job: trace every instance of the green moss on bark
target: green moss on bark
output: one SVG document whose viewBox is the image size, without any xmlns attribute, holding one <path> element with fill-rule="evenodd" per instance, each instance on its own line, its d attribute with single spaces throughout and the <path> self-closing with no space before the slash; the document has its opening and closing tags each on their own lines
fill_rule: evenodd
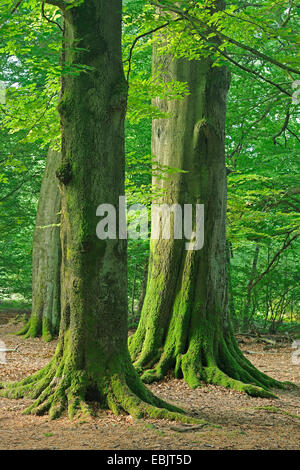
<svg viewBox="0 0 300 470">
<path fill-rule="evenodd" d="M 41 337 L 46 341 L 51 341 L 58 333 L 60 317 L 60 272 L 61 260 L 60 231 L 59 226 L 60 220 L 61 198 L 57 180 L 56 181 L 55 172 L 61 160 L 61 154 L 49 149 L 40 194 L 33 240 L 32 309 L 31 317 L 29 321 L 22 330 L 16 334 L 23 335 L 27 338 Z"/>
</svg>

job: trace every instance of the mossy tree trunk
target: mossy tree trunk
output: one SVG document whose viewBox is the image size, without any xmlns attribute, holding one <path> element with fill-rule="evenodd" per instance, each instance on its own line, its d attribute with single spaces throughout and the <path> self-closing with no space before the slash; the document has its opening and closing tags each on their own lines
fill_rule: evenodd
<svg viewBox="0 0 300 470">
<path fill-rule="evenodd" d="M 161 72 L 163 77 L 188 83 L 190 95 L 181 100 L 156 99 L 155 103 L 161 111 L 171 113 L 171 118 L 155 120 L 153 124 L 152 153 L 162 165 L 179 168 L 186 171 L 161 180 L 154 179 L 153 183 L 164 188 L 166 195 L 157 202 L 170 204 L 205 204 L 204 249 L 194 251 L 185 249 L 186 240 L 151 240 L 151 247 L 148 285 L 140 322 L 137 331 L 129 340 L 129 348 L 132 359 L 144 382 L 149 383 L 163 378 L 169 372 L 179 378 L 183 377 L 191 387 L 198 387 L 202 381 L 225 386 L 259 396 L 271 396 L 267 389 L 277 383 L 259 371 L 243 356 L 236 343 L 228 314 L 228 303 L 226 265 L 226 207 L 227 193 L 224 141 L 225 128 L 226 98 L 229 85 L 229 74 L 225 67 L 212 67 L 209 59 L 201 61 L 190 61 L 156 54 L 155 47 L 153 63 L 154 74 Z"/>
<path fill-rule="evenodd" d="M 66 44 L 72 46 L 66 50 L 66 64 L 87 67 L 84 74 L 65 76 L 59 108 L 62 126 L 62 163 L 57 172 L 62 193 L 61 237 L 62 249 L 61 296 L 61 321 L 58 347 L 52 360 L 44 369 L 16 384 L 6 384 L 1 392 L 2 396 L 18 398 L 28 396 L 36 399 L 26 412 L 42 414 L 49 411 L 50 417 L 56 419 L 67 406 L 70 417 L 89 414 L 88 401 L 96 401 L 118 414 L 122 409 L 136 417 L 151 416 L 187 420 L 177 409 L 155 397 L 142 383 L 130 360 L 127 344 L 127 248 L 125 240 L 115 239 L 99 240 L 96 235 L 96 209 L 101 204 L 112 204 L 119 211 L 119 196 L 124 195 L 125 167 L 124 142 L 124 120 L 126 107 L 127 89 L 122 66 L 121 39 L 121 0 L 87 0 L 72 8 L 58 0 L 57 4 L 63 9 L 66 27 Z"/>
<path fill-rule="evenodd" d="M 231 259 L 233 257 L 233 253 L 232 246 L 228 241 L 227 243 L 227 271 L 228 293 L 228 307 L 231 320 L 233 324 L 235 331 L 239 326 L 239 324 L 235 308 L 234 297 L 233 288 L 232 277 L 231 270 L 232 272 Z"/>
<path fill-rule="evenodd" d="M 149 266 L 148 259 L 144 267 L 142 283 L 141 290 L 138 303 L 137 314 L 140 316 L 143 306 L 146 293 L 147 284 L 148 274 L 148 270 Z"/>
<path fill-rule="evenodd" d="M 60 224 L 61 197 L 56 176 L 56 171 L 61 162 L 61 153 L 50 150 L 48 154 L 45 171 L 43 177 L 38 205 L 33 241 L 33 261 L 32 284 L 32 313 L 28 322 L 25 326 L 18 334 L 27 337 L 25 338 L 42 336 L 45 341 L 51 341 L 54 336 L 58 334 L 60 319 L 60 273 L 61 261 Z"/>
</svg>

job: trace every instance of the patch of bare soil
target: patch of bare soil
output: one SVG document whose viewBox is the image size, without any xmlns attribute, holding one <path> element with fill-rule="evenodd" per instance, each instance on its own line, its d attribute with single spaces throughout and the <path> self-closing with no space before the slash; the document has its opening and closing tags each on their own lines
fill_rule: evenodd
<svg viewBox="0 0 300 470">
<path fill-rule="evenodd" d="M 115 417 L 111 412 L 99 411 L 96 417 L 86 422 L 72 422 L 65 416 L 53 422 L 46 416 L 42 417 L 22 415 L 22 411 L 30 404 L 31 400 L 13 400 L 0 398 L 0 449 L 68 449 L 135 450 L 147 449 L 156 450 L 172 450 L 253 449 L 277 449 L 294 450 L 300 448 L 300 416 L 299 389 L 276 390 L 278 399 L 268 399 L 252 398 L 238 392 L 219 387 L 207 385 L 192 391 L 182 380 L 170 379 L 161 383 L 150 385 L 151 390 L 159 396 L 185 409 L 193 415 L 206 420 L 211 424 L 202 428 L 188 427 L 163 420 L 142 420 L 136 421 L 130 416 Z M 56 342 L 47 344 L 38 339 L 25 339 L 12 335 L 23 326 L 7 322 L 3 325 L 0 320 L 0 340 L 4 342 L 8 349 L 19 349 L 6 354 L 6 364 L 0 364 L 0 381 L 15 381 L 33 373 L 48 363 L 55 350 Z M 292 363 L 293 349 L 288 341 L 276 341 L 276 344 L 258 341 L 252 338 L 239 337 L 242 349 L 253 364 L 266 373 L 279 380 L 293 382 L 300 386 L 300 366 Z"/>
<path fill-rule="evenodd" d="M 22 321 L 27 321 L 30 317 L 30 310 L 26 309 L 17 309 L 19 310 L 13 309 L 8 309 L 4 311 L 1 311 L 1 302 L 0 304 L 0 325 L 5 325 L 8 323 L 13 323 L 15 324 Z M 19 325 L 19 327 L 21 326 L 23 325 Z"/>
</svg>

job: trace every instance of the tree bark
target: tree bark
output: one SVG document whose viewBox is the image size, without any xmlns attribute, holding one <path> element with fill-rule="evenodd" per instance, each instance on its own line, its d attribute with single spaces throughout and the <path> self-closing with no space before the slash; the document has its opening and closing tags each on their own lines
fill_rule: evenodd
<svg viewBox="0 0 300 470">
<path fill-rule="evenodd" d="M 231 269 L 232 271 L 231 262 L 232 252 L 232 248 L 231 244 L 227 241 L 227 272 L 228 294 L 228 307 L 231 320 L 233 324 L 234 329 L 238 328 L 238 320 L 235 309 L 234 297 L 232 280 Z"/>
<path fill-rule="evenodd" d="M 118 414 L 122 409 L 138 419 L 145 415 L 164 418 L 188 420 L 176 407 L 167 404 L 152 394 L 142 383 L 130 360 L 127 344 L 127 245 L 125 240 L 117 239 L 99 240 L 96 235 L 97 218 L 96 211 L 100 204 L 112 204 L 119 211 L 119 199 L 124 193 L 125 174 L 124 123 L 127 95 L 127 85 L 123 74 L 121 43 L 121 0 L 88 0 L 70 8 L 69 4 L 60 3 L 64 13 L 66 29 L 66 65 L 85 68 L 84 73 L 65 75 L 61 100 L 59 105 L 62 127 L 62 163 L 57 172 L 62 194 L 61 239 L 62 247 L 61 294 L 61 310 L 62 314 L 58 346 L 52 361 L 43 369 L 20 383 L 7 385 L 2 392 L 2 396 L 15 397 L 29 396 L 36 399 L 26 412 L 42 414 L 49 411 L 50 418 L 57 418 L 67 406 L 70 417 L 91 414 L 87 402 L 94 401 Z"/>
<path fill-rule="evenodd" d="M 132 359 L 144 382 L 148 383 L 161 379 L 170 372 L 179 378 L 183 377 L 191 387 L 197 387 L 203 381 L 236 389 L 254 396 L 273 396 L 267 389 L 277 383 L 259 371 L 243 356 L 236 343 L 228 313 L 228 302 L 226 268 L 226 204 L 227 194 L 224 140 L 225 129 L 226 97 L 229 86 L 229 75 L 225 67 L 212 67 L 210 60 L 191 61 L 158 55 L 155 46 L 153 64 L 154 75 L 161 73 L 161 79 L 167 78 L 187 82 L 191 93 L 182 100 L 155 99 L 155 104 L 161 111 L 170 113 L 171 117 L 167 119 L 158 119 L 153 122 L 152 153 L 162 165 L 179 168 L 188 173 L 178 173 L 163 179 L 153 178 L 153 183 L 163 188 L 166 195 L 157 202 L 170 204 L 205 204 L 205 219 L 204 226 L 205 242 L 202 250 L 194 251 L 185 249 L 186 240 L 163 239 L 151 240 L 151 248 L 148 285 L 140 322 L 137 331 L 129 340 L 129 348 Z"/>
<path fill-rule="evenodd" d="M 257 269 L 258 257 L 259 259 L 260 246 L 258 243 L 255 248 L 254 256 L 253 258 L 252 267 L 247 287 L 246 296 L 243 314 L 242 325 L 242 329 L 244 332 L 248 331 L 250 324 L 251 314 L 250 316 L 249 311 L 251 300 L 252 286 L 256 275 Z"/>
<path fill-rule="evenodd" d="M 138 306 L 137 312 L 140 317 L 142 310 L 146 293 L 147 284 L 148 272 L 149 263 L 148 260 L 145 264 L 144 268 L 143 277 L 140 295 L 139 297 Z"/>
<path fill-rule="evenodd" d="M 61 197 L 56 176 L 56 171 L 61 162 L 61 153 L 49 150 L 39 198 L 35 228 L 33 239 L 33 261 L 32 284 L 32 313 L 27 325 L 17 334 L 32 338 L 40 336 L 46 341 L 51 341 L 54 336 L 58 334 L 60 319 L 60 271 L 61 263 L 60 226 Z"/>
</svg>

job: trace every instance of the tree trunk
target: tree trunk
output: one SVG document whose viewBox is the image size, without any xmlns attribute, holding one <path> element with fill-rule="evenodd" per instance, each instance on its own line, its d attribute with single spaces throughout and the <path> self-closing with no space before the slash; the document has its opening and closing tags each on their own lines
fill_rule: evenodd
<svg viewBox="0 0 300 470">
<path fill-rule="evenodd" d="M 235 307 L 233 289 L 232 281 L 231 268 L 232 247 L 230 243 L 228 241 L 227 243 L 227 271 L 228 293 L 228 307 L 231 320 L 235 330 L 238 326 L 238 319 L 236 314 Z"/>
<path fill-rule="evenodd" d="M 92 0 L 81 2 L 72 8 L 58 0 L 64 14 L 66 27 L 66 41 L 71 47 L 66 50 L 66 65 L 86 68 L 84 73 L 65 75 L 62 96 L 59 106 L 62 126 L 62 163 L 57 172 L 62 194 L 61 241 L 62 245 L 61 306 L 62 314 L 58 347 L 52 361 L 41 371 L 17 384 L 6 385 L 1 396 L 16 397 L 29 396 L 37 399 L 28 409 L 28 413 L 49 413 L 51 418 L 57 418 L 67 405 L 69 417 L 91 413 L 86 402 L 97 401 L 103 407 L 112 409 L 116 413 L 123 409 L 135 417 L 149 416 L 188 420 L 174 407 L 155 397 L 142 383 L 130 360 L 127 344 L 127 245 L 125 240 L 117 239 L 99 240 L 96 235 L 97 218 L 96 211 L 100 204 L 112 204 L 119 211 L 119 196 L 124 195 L 125 167 L 124 136 L 124 122 L 127 94 L 127 87 L 122 66 L 121 35 L 121 0 Z"/>
<path fill-rule="evenodd" d="M 137 312 L 140 317 L 142 310 L 146 293 L 147 284 L 148 272 L 148 268 L 149 266 L 148 259 L 144 267 L 143 277 L 141 290 L 138 303 L 138 307 Z"/>
<path fill-rule="evenodd" d="M 131 317 L 134 318 L 134 313 L 135 297 L 136 279 L 136 275 L 137 265 L 135 265 L 134 270 L 133 280 L 132 287 L 131 305 Z"/>
<path fill-rule="evenodd" d="M 51 341 L 54 336 L 58 334 L 60 318 L 60 278 L 61 256 L 60 233 L 59 225 L 60 223 L 61 197 L 56 176 L 56 171 L 61 162 L 61 153 L 49 150 L 40 193 L 35 227 L 33 241 L 33 262 L 32 285 L 32 312 L 31 317 L 25 328 L 18 333 L 20 335 L 25 335 L 26 338 L 41 336 L 46 341 Z"/>
<path fill-rule="evenodd" d="M 247 287 L 245 304 L 243 313 L 242 326 L 242 330 L 245 332 L 249 330 L 251 317 L 252 316 L 249 312 L 250 305 L 251 301 L 251 295 L 252 287 L 255 277 L 257 270 L 257 266 L 259 255 L 260 250 L 260 246 L 261 245 L 257 244 L 255 250 L 252 265 L 252 267 L 249 280 Z"/>
<path fill-rule="evenodd" d="M 185 250 L 186 240 L 163 239 L 151 240 L 151 248 L 148 285 L 140 322 L 137 331 L 129 340 L 129 348 L 132 358 L 145 383 L 162 379 L 169 371 L 179 378 L 183 377 L 191 387 L 197 387 L 203 381 L 236 389 L 255 396 L 274 396 L 265 389 L 276 384 L 273 380 L 261 373 L 243 356 L 236 343 L 228 314 L 226 267 L 226 174 L 224 145 L 226 97 L 229 86 L 229 75 L 225 67 L 212 67 L 210 60 L 191 61 L 158 55 L 154 47 L 153 67 L 155 76 L 161 70 L 161 77 L 188 82 L 190 95 L 181 100 L 156 99 L 155 103 L 161 111 L 172 114 L 170 118 L 155 120 L 153 124 L 152 153 L 162 165 L 179 168 L 187 172 L 170 176 L 166 179 L 153 179 L 153 183 L 164 188 L 166 196 L 158 202 L 170 204 L 205 204 L 204 236 L 205 242 L 202 251 Z"/>
</svg>

